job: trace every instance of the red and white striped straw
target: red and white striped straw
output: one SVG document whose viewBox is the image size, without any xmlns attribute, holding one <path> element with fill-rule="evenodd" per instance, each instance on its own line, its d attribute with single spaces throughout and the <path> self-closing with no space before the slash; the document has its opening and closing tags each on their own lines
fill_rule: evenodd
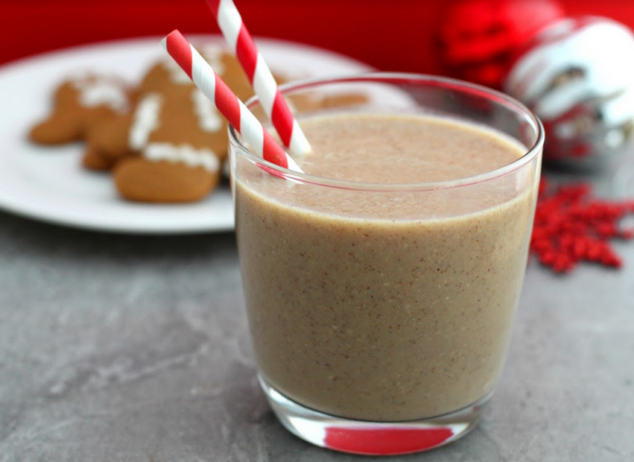
<svg viewBox="0 0 634 462">
<path fill-rule="evenodd" d="M 232 0 L 206 0 L 214 15 L 229 47 L 239 60 L 262 106 L 285 146 L 295 155 L 300 156 L 311 151 L 310 145 L 282 95 L 275 80 L 242 20 L 241 16 Z"/>
<path fill-rule="evenodd" d="M 264 159 L 279 166 L 303 173 L 299 166 L 293 160 L 275 141 L 254 116 L 216 73 L 212 68 L 192 46 L 179 31 L 175 30 L 162 40 L 161 43 L 170 55 L 188 75 L 194 83 L 244 138 L 249 145 Z"/>
</svg>

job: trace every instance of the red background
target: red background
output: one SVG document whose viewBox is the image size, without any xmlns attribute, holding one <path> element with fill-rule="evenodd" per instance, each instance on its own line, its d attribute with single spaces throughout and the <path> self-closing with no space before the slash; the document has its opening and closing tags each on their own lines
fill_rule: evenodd
<svg viewBox="0 0 634 462">
<path fill-rule="evenodd" d="M 235 0 L 252 35 L 282 38 L 320 46 L 352 56 L 383 70 L 437 73 L 439 69 L 433 51 L 433 32 L 443 0 Z M 145 35 L 165 35 L 176 27 L 185 33 L 199 33 L 218 32 L 217 27 L 203 0 L 0 0 L 0 63 L 41 52 L 80 44 Z M 614 18 L 634 28 L 634 0 L 560 0 L 570 14 L 595 14 Z"/>
</svg>

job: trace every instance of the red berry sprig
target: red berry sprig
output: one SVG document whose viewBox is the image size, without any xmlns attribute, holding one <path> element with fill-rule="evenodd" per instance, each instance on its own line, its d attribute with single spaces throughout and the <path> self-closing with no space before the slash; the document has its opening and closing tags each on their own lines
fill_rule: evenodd
<svg viewBox="0 0 634 462">
<path fill-rule="evenodd" d="M 557 188 L 550 188 L 543 178 L 540 187 L 533 232 L 530 245 L 531 253 L 535 254 L 541 263 L 559 273 L 569 273 L 582 261 L 598 263 L 608 267 L 619 268 L 624 264 L 609 242 L 610 239 L 631 239 L 634 235 L 634 229 L 621 229 L 620 222 L 625 215 L 634 213 L 634 201 L 617 202 L 593 199 L 591 195 L 591 186 L 587 184 L 568 185 Z"/>
</svg>

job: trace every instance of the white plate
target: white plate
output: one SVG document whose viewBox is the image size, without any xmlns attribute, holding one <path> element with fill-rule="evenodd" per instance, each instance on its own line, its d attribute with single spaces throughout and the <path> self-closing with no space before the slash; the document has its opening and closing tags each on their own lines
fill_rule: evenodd
<svg viewBox="0 0 634 462">
<path fill-rule="evenodd" d="M 49 112 L 51 92 L 69 74 L 86 69 L 120 75 L 132 82 L 138 81 L 149 66 L 163 54 L 158 37 L 113 42 L 80 47 L 22 60 L 0 68 L 0 138 L 2 145 L 0 152 L 0 208 L 28 217 L 58 224 L 88 229 L 129 233 L 174 234 L 232 230 L 234 226 L 230 190 L 224 185 L 202 202 L 184 205 L 150 205 L 127 202 L 119 198 L 108 174 L 94 173 L 83 169 L 80 164 L 83 148 L 79 143 L 56 148 L 36 146 L 27 140 L 28 129 Z M 364 64 L 331 52 L 290 42 L 262 39 L 257 42 L 270 67 L 277 71 L 294 76 L 308 77 L 362 72 L 371 69 Z M 192 40 L 222 40 L 219 36 L 193 36 Z"/>
</svg>

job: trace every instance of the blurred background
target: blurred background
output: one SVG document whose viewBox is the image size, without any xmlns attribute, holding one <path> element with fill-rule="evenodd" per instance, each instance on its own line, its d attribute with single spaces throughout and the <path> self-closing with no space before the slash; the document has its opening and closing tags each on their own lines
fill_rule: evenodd
<svg viewBox="0 0 634 462">
<path fill-rule="evenodd" d="M 445 2 L 441 0 L 323 0 L 314 1 L 293 0 L 237 0 L 236 3 L 253 35 L 285 39 L 318 46 L 354 57 L 382 70 L 440 73 L 440 69 L 435 54 L 434 34 L 440 12 Z M 152 35 L 163 35 L 178 27 L 183 33 L 216 33 L 218 29 L 203 0 L 120 0 L 98 1 L 74 0 L 0 0 L 2 11 L 0 38 L 5 45 L 0 48 L 0 64 L 25 56 L 75 45 L 125 38 Z M 560 0 L 568 15 L 592 14 L 610 17 L 634 28 L 634 2 L 630 0 Z"/>
</svg>

